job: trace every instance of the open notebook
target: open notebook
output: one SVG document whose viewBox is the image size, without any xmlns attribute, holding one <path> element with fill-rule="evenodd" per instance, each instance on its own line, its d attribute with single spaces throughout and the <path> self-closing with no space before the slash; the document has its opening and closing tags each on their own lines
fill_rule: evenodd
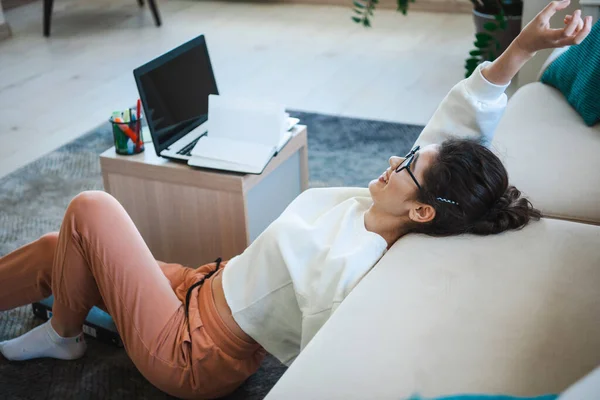
<svg viewBox="0 0 600 400">
<path fill-rule="evenodd" d="M 267 103 L 259 103 L 249 100 L 226 98 L 222 96 L 210 95 L 209 100 L 208 134 L 199 140 L 191 153 L 192 157 L 187 163 L 192 166 L 246 173 L 260 174 L 274 155 L 278 153 L 291 138 L 291 128 L 298 123 L 298 119 L 290 118 L 282 105 Z"/>
</svg>

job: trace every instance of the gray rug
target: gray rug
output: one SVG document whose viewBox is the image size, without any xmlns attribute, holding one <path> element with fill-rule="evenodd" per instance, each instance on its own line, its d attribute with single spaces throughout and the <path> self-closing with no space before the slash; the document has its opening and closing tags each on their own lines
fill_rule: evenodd
<svg viewBox="0 0 600 400">
<path fill-rule="evenodd" d="M 47 232 L 59 230 L 63 213 L 72 197 L 83 190 L 103 189 L 98 158 L 99 154 L 112 145 L 112 135 L 108 122 L 91 132 L 0 180 L 0 257 Z M 123 350 L 88 338 L 88 353 L 80 360 L 67 362 L 49 359 L 34 360 L 26 362 L 8 362 L 0 356 L 0 399 L 166 399 L 170 398 L 149 384 L 134 367 Z M 406 153 L 424 127 L 418 126 L 347 118 L 300 112 L 290 112 L 308 126 L 310 187 L 339 186 L 365 186 L 386 168 L 388 159 L 392 154 L 401 155 Z M 286 367 L 269 355 L 260 370 L 227 399 L 262 399 L 285 371 Z M 0 313 L 0 341 L 21 335 L 41 323 L 32 313 L 30 305 Z"/>
</svg>

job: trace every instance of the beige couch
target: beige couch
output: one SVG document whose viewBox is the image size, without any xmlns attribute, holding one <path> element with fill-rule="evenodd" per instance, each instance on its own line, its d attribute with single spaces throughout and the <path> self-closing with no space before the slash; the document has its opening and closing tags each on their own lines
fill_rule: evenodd
<svg viewBox="0 0 600 400">
<path fill-rule="evenodd" d="M 511 99 L 499 126 L 493 144 L 494 150 L 500 154 L 509 172 L 512 183 L 527 194 L 535 204 L 539 208 L 549 217 L 596 224 L 600 224 L 600 124 L 588 128 L 574 109 L 568 105 L 560 92 L 552 87 L 536 81 L 521 88 Z"/>
<path fill-rule="evenodd" d="M 404 399 L 416 393 L 427 397 L 463 393 L 496 393 L 529 396 L 560 392 L 600 364 L 600 125 L 590 129 L 555 89 L 537 82 L 523 87 L 513 96 L 498 128 L 493 146 L 505 161 L 512 180 L 548 217 L 519 231 L 488 237 L 465 236 L 442 239 L 414 235 L 398 241 L 349 296 L 268 395 L 267 399 Z"/>
</svg>

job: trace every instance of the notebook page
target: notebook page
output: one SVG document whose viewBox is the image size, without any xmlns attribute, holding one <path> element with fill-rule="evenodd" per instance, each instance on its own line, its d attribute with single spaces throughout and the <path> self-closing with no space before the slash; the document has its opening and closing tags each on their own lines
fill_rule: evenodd
<svg viewBox="0 0 600 400">
<path fill-rule="evenodd" d="M 251 100 L 213 95 L 209 95 L 208 135 L 218 137 L 265 144 L 265 145 L 276 146 L 281 138 L 281 129 L 287 119 L 284 107 L 275 103 L 259 102 Z"/>
<path fill-rule="evenodd" d="M 261 166 L 267 163 L 276 150 L 273 147 L 260 144 L 216 137 L 207 136 L 200 139 L 192 151 L 192 156 L 218 160 L 238 164 L 257 166 Z"/>
</svg>

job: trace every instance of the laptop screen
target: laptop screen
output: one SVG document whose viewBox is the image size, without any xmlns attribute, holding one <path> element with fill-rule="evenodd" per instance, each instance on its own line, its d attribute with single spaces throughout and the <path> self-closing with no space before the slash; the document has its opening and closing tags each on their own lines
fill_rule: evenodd
<svg viewBox="0 0 600 400">
<path fill-rule="evenodd" d="M 151 132 L 157 154 L 198 126 L 208 120 L 208 100 L 209 94 L 218 94 L 217 87 L 210 60 L 204 36 L 202 35 L 134 70 L 134 74 L 144 109 L 144 114 Z"/>
</svg>

